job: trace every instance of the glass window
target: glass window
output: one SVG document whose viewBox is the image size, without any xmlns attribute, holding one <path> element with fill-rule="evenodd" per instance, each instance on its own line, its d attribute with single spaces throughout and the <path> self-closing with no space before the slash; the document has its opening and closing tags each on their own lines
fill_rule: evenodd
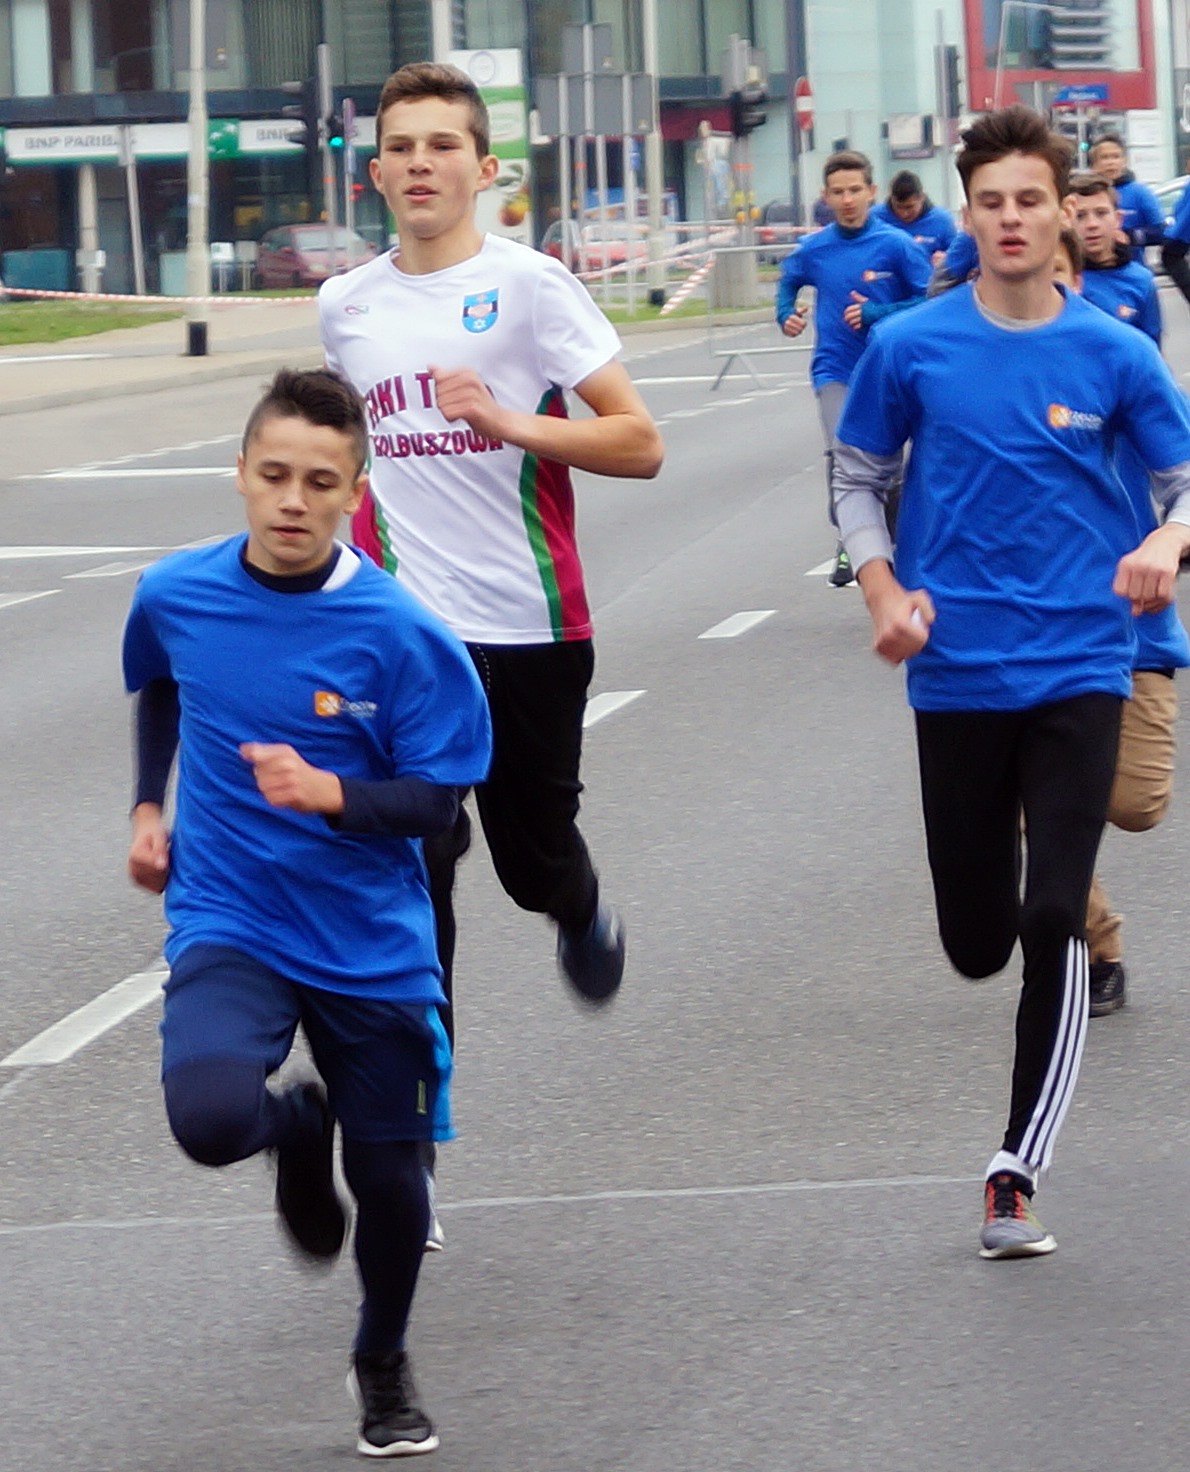
<svg viewBox="0 0 1190 1472">
<path fill-rule="evenodd" d="M 746 0 L 706 0 L 705 17 L 707 39 L 706 73 L 714 77 L 721 73 L 723 65 L 723 54 L 733 33 L 743 38 L 753 39 L 750 35 L 750 8 Z"/>
<path fill-rule="evenodd" d="M 752 0 L 753 16 L 755 34 L 752 38 L 753 45 L 765 51 L 770 74 L 785 71 L 787 63 L 786 22 L 786 9 L 784 0 Z"/>
<path fill-rule="evenodd" d="M 520 0 L 464 0 L 463 9 L 465 44 L 468 49 L 484 48 L 523 47 L 526 41 L 524 7 Z"/>
<path fill-rule="evenodd" d="M 662 76 L 695 76 L 704 74 L 702 0 L 666 0 L 663 19 L 659 25 L 659 67 Z"/>
</svg>

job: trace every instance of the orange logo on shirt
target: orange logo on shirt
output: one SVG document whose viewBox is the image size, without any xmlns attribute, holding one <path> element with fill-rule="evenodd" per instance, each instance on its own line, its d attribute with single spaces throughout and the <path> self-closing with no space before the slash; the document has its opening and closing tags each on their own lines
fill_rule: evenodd
<svg viewBox="0 0 1190 1472">
<path fill-rule="evenodd" d="M 1049 406 L 1047 415 L 1049 425 L 1056 429 L 1069 428 L 1072 420 L 1071 410 L 1066 406 L 1054 403 Z"/>
<path fill-rule="evenodd" d="M 343 704 L 342 696 L 326 691 L 316 691 L 314 695 L 314 710 L 316 715 L 323 717 L 332 717 L 340 714 Z"/>
</svg>

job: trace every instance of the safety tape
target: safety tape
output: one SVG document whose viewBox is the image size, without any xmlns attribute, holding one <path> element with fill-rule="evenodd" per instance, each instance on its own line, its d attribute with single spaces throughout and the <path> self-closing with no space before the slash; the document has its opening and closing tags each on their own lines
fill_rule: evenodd
<svg viewBox="0 0 1190 1472">
<path fill-rule="evenodd" d="M 300 301 L 311 302 L 316 298 L 309 296 L 293 296 L 275 297 L 214 295 L 210 296 L 178 296 L 93 293 L 10 287 L 0 285 L 0 299 L 7 296 L 51 300 L 144 305 L 193 305 L 197 304 L 230 307 L 249 305 L 281 305 Z"/>
</svg>

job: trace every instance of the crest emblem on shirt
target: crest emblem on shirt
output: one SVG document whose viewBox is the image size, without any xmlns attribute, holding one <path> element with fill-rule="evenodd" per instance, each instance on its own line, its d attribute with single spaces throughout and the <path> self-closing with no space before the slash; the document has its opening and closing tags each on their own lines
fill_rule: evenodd
<svg viewBox="0 0 1190 1472">
<path fill-rule="evenodd" d="M 474 333 L 483 333 L 490 329 L 496 322 L 498 315 L 498 289 L 492 289 L 487 291 L 465 296 L 463 300 L 462 314 L 463 324 L 467 331 Z"/>
</svg>

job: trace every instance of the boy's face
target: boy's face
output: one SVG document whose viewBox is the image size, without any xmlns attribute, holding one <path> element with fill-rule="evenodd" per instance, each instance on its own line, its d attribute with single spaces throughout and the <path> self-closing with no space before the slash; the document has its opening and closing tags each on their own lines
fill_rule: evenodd
<svg viewBox="0 0 1190 1472">
<path fill-rule="evenodd" d="M 1059 197 L 1052 169 L 1042 156 L 1013 153 L 978 167 L 969 180 L 969 199 L 964 209 L 964 224 L 978 246 L 981 273 L 1009 284 L 1051 275 L 1061 228 L 1071 223 L 1071 210 Z"/>
<path fill-rule="evenodd" d="M 921 214 L 924 204 L 924 196 L 919 194 L 903 199 L 891 198 L 889 202 L 893 212 L 903 223 L 911 223 L 917 220 Z"/>
<path fill-rule="evenodd" d="M 1126 156 L 1124 151 L 1118 144 L 1105 142 L 1097 145 L 1091 150 L 1090 159 L 1093 170 L 1114 183 L 1126 170 Z"/>
<path fill-rule="evenodd" d="M 1070 257 L 1062 243 L 1060 242 L 1053 261 L 1053 278 L 1056 284 L 1064 286 L 1070 291 L 1081 294 L 1082 288 L 1082 279 L 1081 274 L 1076 272 Z"/>
<path fill-rule="evenodd" d="M 863 169 L 843 169 L 832 172 L 824 184 L 823 198 L 834 214 L 838 224 L 849 229 L 859 229 L 866 223 L 869 211 L 876 195 L 876 185 L 866 182 Z"/>
<path fill-rule="evenodd" d="M 353 513 L 360 504 L 367 479 L 357 468 L 353 442 L 345 433 L 330 427 L 314 425 L 301 417 L 274 415 L 263 418 L 237 463 L 237 488 L 245 500 L 249 537 L 247 556 L 253 566 L 276 576 L 295 576 L 314 571 L 328 560 L 342 517 Z"/>
<path fill-rule="evenodd" d="M 1120 216 L 1108 193 L 1100 193 L 1088 196 L 1076 195 L 1072 197 L 1074 216 L 1074 227 L 1081 241 L 1086 257 L 1097 264 L 1113 259 Z"/>
<path fill-rule="evenodd" d="M 377 155 L 370 163 L 371 178 L 395 218 L 399 235 L 410 234 L 420 240 L 433 240 L 472 220 L 475 195 L 491 186 L 499 167 L 493 156 L 480 159 L 470 127 L 471 109 L 465 101 L 448 101 L 434 97 L 393 103 L 378 121 Z"/>
</svg>

